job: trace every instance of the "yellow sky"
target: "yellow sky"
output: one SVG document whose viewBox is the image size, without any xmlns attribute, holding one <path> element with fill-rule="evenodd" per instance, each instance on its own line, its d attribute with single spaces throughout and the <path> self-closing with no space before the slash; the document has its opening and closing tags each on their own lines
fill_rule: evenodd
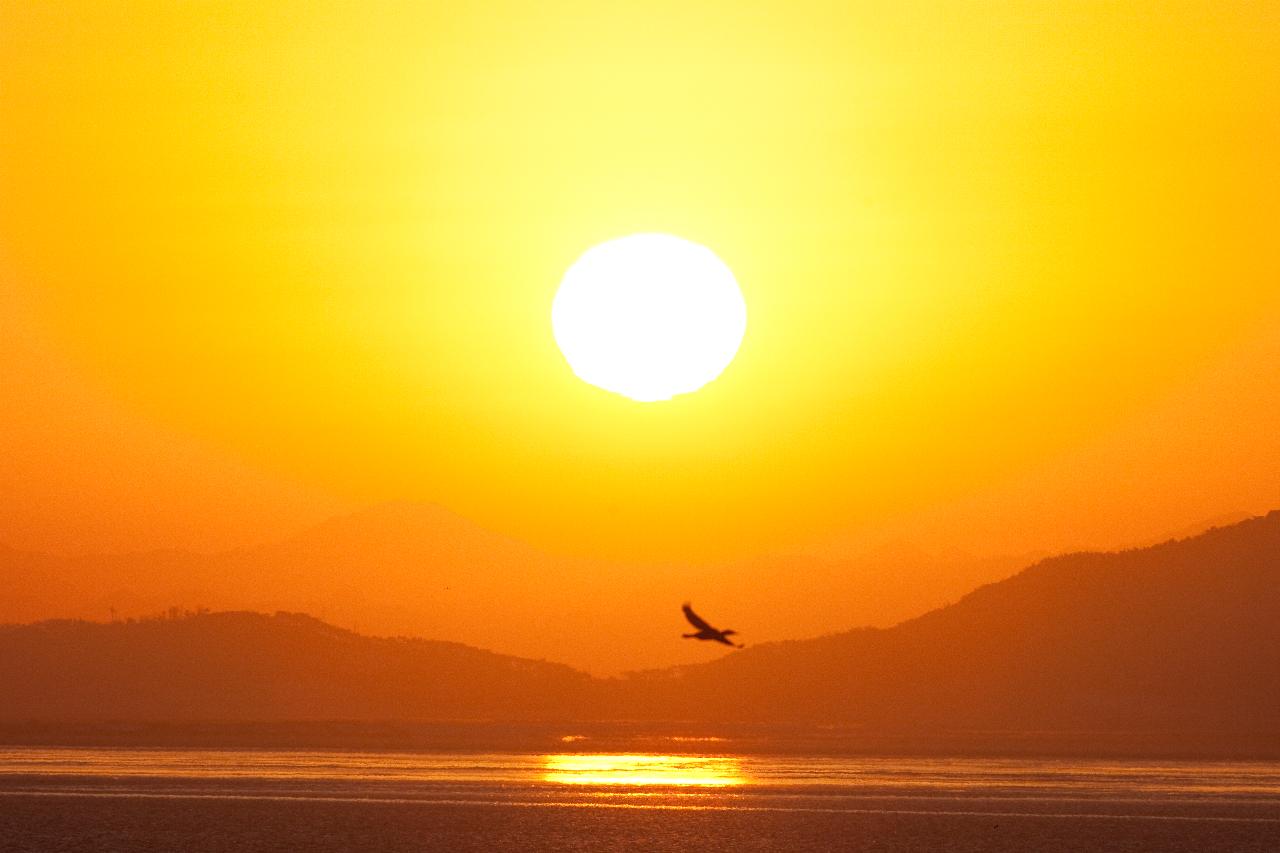
<svg viewBox="0 0 1280 853">
<path fill-rule="evenodd" d="M 644 559 L 827 548 L 877 525 L 922 526 L 979 551 L 1137 538 L 1212 513 L 1273 505 L 1280 375 L 1259 357 L 1280 332 L 1280 14 L 1268 3 L 493 3 L 95 2 L 6 3 L 0 10 L 0 404 L 5 453 L 0 542 L 47 548 L 216 547 L 269 537 L 338 510 L 397 498 L 432 502 L 553 550 Z M 549 305 L 562 272 L 589 245 L 644 230 L 673 233 L 708 245 L 735 270 L 751 319 L 738 360 L 704 391 L 659 404 L 638 404 L 581 384 L 564 365 L 550 332 Z"/>
</svg>

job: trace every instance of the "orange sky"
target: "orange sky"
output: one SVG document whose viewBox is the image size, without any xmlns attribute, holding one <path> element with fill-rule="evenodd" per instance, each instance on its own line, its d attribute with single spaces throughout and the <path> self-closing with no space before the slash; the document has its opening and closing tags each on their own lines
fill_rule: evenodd
<svg viewBox="0 0 1280 853">
<path fill-rule="evenodd" d="M 984 555 L 1132 544 L 1222 513 L 1280 507 L 1280 110 L 1280 18 L 1269 3 L 652 3 L 641 8 L 582 3 L 440 4 L 48 2 L 0 8 L 0 543 L 37 550 L 219 549 L 280 538 L 334 514 L 393 499 L 435 503 L 551 552 L 624 560 L 712 560 L 794 552 L 839 556 L 885 539 Z M 610 237 L 656 229 L 708 244 L 735 270 L 751 319 L 738 360 L 704 391 L 665 403 L 637 404 L 581 384 L 556 352 L 548 316 L 559 275 L 588 246 Z"/>
</svg>

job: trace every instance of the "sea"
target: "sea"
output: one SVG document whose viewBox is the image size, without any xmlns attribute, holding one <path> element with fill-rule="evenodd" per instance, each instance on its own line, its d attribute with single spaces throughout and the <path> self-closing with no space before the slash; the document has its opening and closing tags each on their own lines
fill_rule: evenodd
<svg viewBox="0 0 1280 853">
<path fill-rule="evenodd" d="M 556 738 L 556 748 L 539 751 L 495 751 L 37 746 L 0 747 L 0 851 L 595 851 L 599 850 L 730 851 L 1280 851 L 1280 762 L 1273 761 L 937 756 L 861 756 L 735 753 L 732 740 L 703 735 L 645 740 L 646 750 L 598 751 L 588 737 L 568 733 Z"/>
</svg>

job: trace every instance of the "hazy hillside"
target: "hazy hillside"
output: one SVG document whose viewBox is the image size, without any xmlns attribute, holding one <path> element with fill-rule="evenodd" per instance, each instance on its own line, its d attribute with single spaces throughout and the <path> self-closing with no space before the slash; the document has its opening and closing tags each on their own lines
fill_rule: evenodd
<svg viewBox="0 0 1280 853">
<path fill-rule="evenodd" d="M 589 677 L 560 664 L 532 661 L 488 652 L 453 643 L 364 637 L 301 614 L 224 612 L 105 624 L 63 621 L 0 627 L 0 683 L 5 686 L 0 719 L 242 720 L 536 718 L 572 715 L 589 683 Z"/>
<path fill-rule="evenodd" d="M 709 663 L 602 681 L 559 665 L 521 660 L 449 643 L 363 637 L 302 615 L 222 613 L 128 623 L 49 622 L 0 628 L 0 683 L 6 687 L 0 718 L 280 719 L 617 719 L 815 722 L 861 727 L 867 731 L 1007 730 L 1280 732 L 1280 511 L 1197 537 L 1117 554 L 1074 554 L 1046 560 L 1007 580 L 982 587 L 953 605 L 888 629 L 862 629 L 812 640 L 759 645 Z"/>
<path fill-rule="evenodd" d="M 886 630 L 864 629 L 808 641 L 771 644 L 748 649 L 718 662 L 679 671 L 676 691 L 660 679 L 650 700 L 665 704 L 667 712 L 695 718 L 722 713 L 750 719 L 796 719 L 896 727 L 1105 729 L 1109 728 L 1280 729 L 1280 511 L 1195 537 L 1117 554 L 1076 554 L 1048 559 L 1007 580 L 978 589 L 955 604 Z"/>
</svg>

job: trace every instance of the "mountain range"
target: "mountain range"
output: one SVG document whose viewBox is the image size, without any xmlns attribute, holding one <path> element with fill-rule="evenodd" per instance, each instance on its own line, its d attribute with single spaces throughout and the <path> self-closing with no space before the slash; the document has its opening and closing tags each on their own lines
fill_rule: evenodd
<svg viewBox="0 0 1280 853">
<path fill-rule="evenodd" d="M 861 628 L 807 640 L 761 643 L 704 663 L 597 678 L 565 665 L 504 655 L 442 641 L 364 636 L 297 613 L 199 612 L 103 623 L 57 620 L 0 627 L 0 720 L 633 720 L 824 725 L 869 732 L 1004 731 L 1186 733 L 1280 734 L 1280 510 L 1190 538 L 1122 552 L 1069 554 L 1040 561 L 1008 579 L 980 587 L 957 602 L 888 628 Z"/>
<path fill-rule="evenodd" d="M 284 540 L 257 547 L 210 554 L 176 551 L 60 556 L 0 548 L 0 623 L 55 618 L 98 620 L 154 615 L 170 608 L 302 612 L 362 633 L 416 636 L 502 650 L 525 657 L 558 660 L 597 674 L 711 660 L 717 651 L 695 644 L 670 645 L 670 631 L 683 625 L 677 606 L 686 598 L 714 603 L 717 615 L 751 626 L 753 638 L 798 639 L 863 623 L 885 627 L 955 599 L 977 584 L 1006 577 L 1032 560 L 1035 555 L 980 557 L 957 551 L 931 551 L 897 540 L 844 551 L 840 558 L 781 556 L 701 564 L 636 564 L 549 553 L 430 504 L 394 503 L 335 518 Z M 755 585 L 791 591 L 787 595 L 759 596 Z"/>
</svg>

